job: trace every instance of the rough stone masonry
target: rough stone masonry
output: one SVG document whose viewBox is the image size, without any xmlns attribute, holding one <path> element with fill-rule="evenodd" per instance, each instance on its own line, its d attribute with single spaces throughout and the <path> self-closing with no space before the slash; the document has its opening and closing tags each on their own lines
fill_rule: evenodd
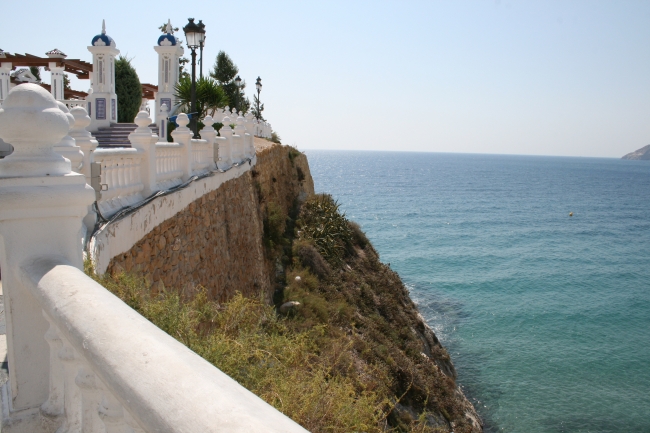
<svg viewBox="0 0 650 433">
<path fill-rule="evenodd" d="M 128 251 L 111 259 L 107 272 L 118 273 L 123 271 L 142 273 L 155 291 L 170 288 L 190 293 L 198 286 L 206 287 L 211 299 L 221 302 L 226 301 L 238 291 L 248 296 L 264 293 L 270 298 L 274 269 L 266 259 L 263 241 L 263 218 L 265 210 L 263 203 L 274 202 L 287 212 L 297 198 L 313 192 L 314 188 L 306 157 L 291 148 L 256 138 L 255 144 L 258 162 L 252 171 L 225 183 L 218 189 L 206 194 L 169 219 L 156 227 Z"/>
</svg>

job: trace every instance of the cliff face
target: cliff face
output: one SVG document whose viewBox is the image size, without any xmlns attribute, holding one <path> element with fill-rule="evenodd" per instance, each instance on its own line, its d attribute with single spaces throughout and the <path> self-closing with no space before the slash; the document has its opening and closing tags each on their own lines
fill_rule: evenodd
<svg viewBox="0 0 650 433">
<path fill-rule="evenodd" d="M 330 198 L 314 196 L 314 187 L 305 155 L 292 148 L 256 139 L 257 165 L 248 173 L 225 183 L 218 189 L 201 197 L 175 216 L 156 227 L 130 250 L 112 259 L 107 271 L 114 276 L 124 271 L 143 274 L 152 293 L 160 293 L 163 289 L 181 291 L 190 300 L 198 285 L 204 287 L 209 299 L 223 303 L 234 298 L 237 292 L 258 299 L 260 294 L 275 304 L 280 315 L 285 315 L 287 332 L 302 335 L 307 330 L 318 330 L 317 350 L 310 354 L 311 363 L 325 365 L 333 382 L 342 377 L 355 388 L 359 396 L 375 395 L 377 422 L 364 431 L 482 432 L 479 417 L 456 383 L 456 374 L 449 355 L 422 318 L 398 275 L 380 261 L 377 253 L 358 227 L 344 218 L 335 207 L 320 220 L 313 215 L 333 203 Z M 306 415 L 300 422 L 312 431 L 335 431 Z M 294 403 L 299 414 L 304 405 L 297 400 L 277 407 L 283 411 Z M 333 219 L 341 224 L 335 231 L 324 234 Z M 323 243 L 333 240 L 334 255 L 329 256 Z M 340 230 L 348 235 L 346 242 L 337 241 Z M 305 234 L 310 231 L 316 235 L 307 238 Z M 216 358 L 214 364 L 223 369 Z"/>
<path fill-rule="evenodd" d="M 634 160 L 650 160 L 650 145 L 647 145 L 642 148 L 628 154 L 627 154 L 621 158 L 623 159 Z"/>
</svg>

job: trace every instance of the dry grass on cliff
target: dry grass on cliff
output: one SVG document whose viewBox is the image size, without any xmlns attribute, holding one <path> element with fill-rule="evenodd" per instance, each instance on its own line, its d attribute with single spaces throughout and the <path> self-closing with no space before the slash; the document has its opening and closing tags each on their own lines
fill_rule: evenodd
<svg viewBox="0 0 650 433">
<path fill-rule="evenodd" d="M 185 299 L 172 289 L 152 297 L 144 279 L 133 275 L 122 274 L 118 276 L 97 278 L 100 283 L 149 320 L 259 396 L 312 432 L 347 432 L 354 431 L 377 432 L 384 431 L 386 394 L 382 389 L 360 389 L 357 381 L 338 372 L 351 369 L 347 342 L 332 340 L 324 326 L 315 326 L 296 333 L 287 326 L 287 319 L 278 316 L 274 308 L 257 299 L 248 299 L 238 294 L 227 303 L 222 305 L 209 301 L 205 290 L 199 289 L 190 299 Z"/>
</svg>

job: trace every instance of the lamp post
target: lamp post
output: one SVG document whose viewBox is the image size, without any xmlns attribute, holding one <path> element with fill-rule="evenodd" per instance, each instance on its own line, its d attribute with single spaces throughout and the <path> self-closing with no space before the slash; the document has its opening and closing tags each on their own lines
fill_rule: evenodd
<svg viewBox="0 0 650 433">
<path fill-rule="evenodd" d="M 240 100 L 241 84 L 242 80 L 238 74 L 237 76 L 234 81 L 235 81 L 236 87 L 237 96 L 236 99 L 236 109 L 238 113 L 240 110 Z"/>
<path fill-rule="evenodd" d="M 188 24 L 183 29 L 186 38 L 187 46 L 191 49 L 192 65 L 191 99 L 191 129 L 193 130 L 195 139 L 201 138 L 198 134 L 198 129 L 196 105 L 196 48 L 202 45 L 202 41 L 204 41 L 205 35 L 205 30 L 195 23 L 194 22 L 194 18 L 188 18 Z"/>
<path fill-rule="evenodd" d="M 259 96 L 262 88 L 261 78 L 258 76 L 256 83 L 257 94 L 256 105 L 257 120 L 259 121 L 261 118 L 260 104 L 260 100 Z"/>
<path fill-rule="evenodd" d="M 203 35 L 200 41 L 200 54 L 199 58 L 200 70 L 200 77 L 202 80 L 203 76 L 203 49 L 206 37 L 205 34 L 205 24 L 201 22 L 203 20 L 199 20 L 198 26 L 203 30 Z"/>
</svg>

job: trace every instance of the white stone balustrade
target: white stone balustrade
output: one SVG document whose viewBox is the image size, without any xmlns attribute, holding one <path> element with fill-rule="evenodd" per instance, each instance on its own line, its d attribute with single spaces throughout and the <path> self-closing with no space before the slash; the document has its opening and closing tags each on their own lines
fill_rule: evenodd
<svg viewBox="0 0 650 433">
<path fill-rule="evenodd" d="M 14 145 L 15 151 L 0 162 L 0 263 L 6 308 L 9 379 L 2 387 L 2 433 L 73 433 L 243 432 L 301 433 L 305 430 L 147 320 L 82 272 L 82 251 L 79 237 L 88 206 L 96 197 L 83 175 L 71 172 L 70 162 L 52 150 L 68 133 L 70 121 L 50 94 L 37 85 L 25 84 L 10 91 L 0 112 L 0 137 Z M 146 131 L 140 130 L 132 139 L 146 145 Z M 145 150 L 133 149 L 132 154 L 144 155 Z"/>
<path fill-rule="evenodd" d="M 204 139 L 198 140 L 192 139 L 192 175 L 199 175 L 207 172 L 215 167 L 214 158 L 213 144 Z"/>
<path fill-rule="evenodd" d="M 101 200 L 97 202 L 103 217 L 110 217 L 122 209 L 140 202 L 145 198 L 143 194 L 144 186 L 141 176 L 142 162 L 145 153 L 133 148 L 123 148 L 109 149 L 99 148 L 94 151 L 94 161 L 101 164 L 101 183 L 102 187 Z"/>
<path fill-rule="evenodd" d="M 59 102 L 62 102 L 71 112 L 74 107 L 81 107 L 88 112 L 88 102 L 90 101 L 82 100 L 67 100 L 63 99 Z"/>
<path fill-rule="evenodd" d="M 156 158 L 155 163 L 156 171 L 156 178 L 157 190 L 167 189 L 182 183 L 184 174 L 183 165 L 183 146 L 177 143 L 157 143 L 155 146 Z"/>
</svg>

